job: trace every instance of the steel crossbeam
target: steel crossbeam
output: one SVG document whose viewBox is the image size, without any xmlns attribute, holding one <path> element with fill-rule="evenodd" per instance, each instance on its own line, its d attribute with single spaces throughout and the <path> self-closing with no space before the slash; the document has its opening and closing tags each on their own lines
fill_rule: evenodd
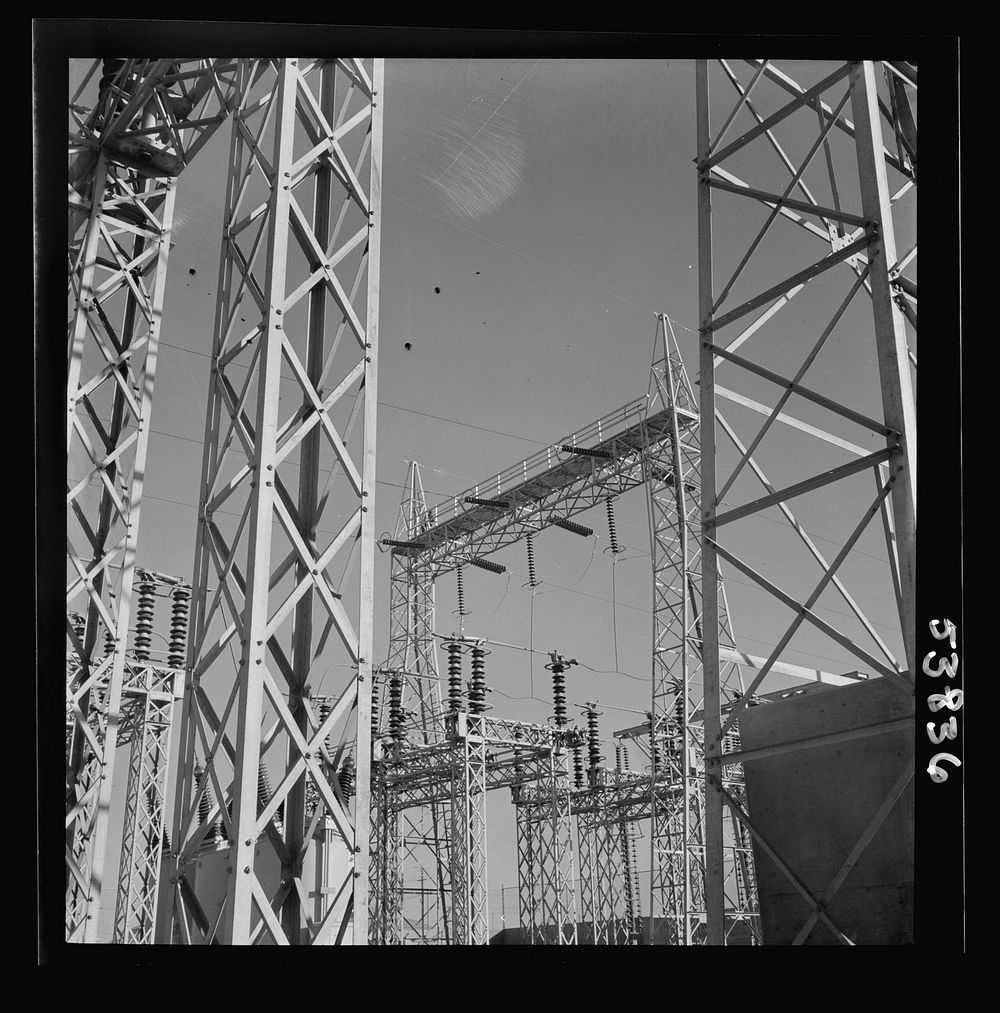
<svg viewBox="0 0 1000 1013">
<path fill-rule="evenodd" d="M 412 555 L 415 565 L 439 577 L 469 558 L 486 555 L 601 503 L 608 496 L 619 495 L 644 483 L 645 457 L 670 437 L 668 412 L 647 413 L 647 398 L 641 397 L 486 481 L 472 487 L 431 515 L 435 523 L 419 535 L 423 549 L 393 549 L 394 553 Z M 505 506 L 467 506 L 466 497 L 496 500 Z M 574 454 L 568 447 L 577 447 L 589 453 Z"/>
<path fill-rule="evenodd" d="M 201 756 L 233 849 L 234 868 L 220 930 L 233 943 L 323 944 L 343 940 L 352 923 L 354 944 L 368 942 L 373 572 L 383 65 L 380 60 L 240 60 L 229 169 L 196 547 L 189 682 L 185 695 L 170 866 L 175 885 L 172 918 L 185 923 L 182 938 L 197 938 L 198 889 L 191 878 L 200 794 L 192 780 L 196 757 Z M 342 884 L 352 900 L 312 918 L 303 903 L 302 861 L 317 819 L 306 804 L 313 790 L 354 861 Z M 353 811 L 315 757 L 335 728 L 355 747 L 357 791 Z M 322 719 L 310 701 L 314 680 L 335 667 L 357 668 Z M 263 839 L 281 864 L 280 883 L 268 893 L 254 854 Z M 268 767 L 276 776 L 275 792 L 258 812 L 259 774 Z M 360 571 L 356 582 L 348 578 L 355 547 Z M 282 834 L 271 817 L 284 809 Z M 336 525 L 328 542 L 324 522 Z"/>
<path fill-rule="evenodd" d="M 754 80 L 745 86 L 727 61 L 718 63 L 740 99 L 713 141 L 709 61 L 696 61 L 699 257 L 700 421 L 702 461 L 700 546 L 703 589 L 705 899 L 708 943 L 722 945 L 733 928 L 725 910 L 731 880 L 745 900 L 739 918 L 751 911 L 756 888 L 749 864 L 750 834 L 761 840 L 746 810 L 738 777 L 731 785 L 725 754 L 739 750 L 738 717 L 798 628 L 805 620 L 912 699 L 914 635 L 916 484 L 915 355 L 909 343 L 916 333 L 915 241 L 904 255 L 896 249 L 896 204 L 916 193 L 916 129 L 911 103 L 917 76 L 907 64 L 841 61 L 812 87 L 800 85 L 768 60 L 749 60 Z M 785 633 L 736 700 L 726 700 L 723 670 L 727 644 L 724 597 L 719 593 L 719 561 L 723 558 L 796 613 Z M 803 603 L 749 567 L 733 546 L 745 519 L 775 505 L 819 565 L 822 576 L 812 594 Z M 870 345 L 878 365 L 879 398 L 861 406 L 816 390 L 803 379 L 822 349 L 829 367 L 837 341 L 826 342 L 850 307 L 853 328 L 863 328 L 861 311 L 851 305 L 862 288 L 871 301 Z M 897 661 L 836 572 L 873 518 L 881 513 L 888 559 L 881 591 L 896 602 L 904 656 Z M 767 337 L 775 316 L 808 285 L 815 297 L 798 326 L 815 317 L 817 335 L 792 376 L 783 376 L 745 352 L 732 354 L 757 332 Z M 780 217 L 806 230 L 826 255 L 780 268 L 785 279 L 767 287 L 755 282 L 734 309 L 727 301 L 745 268 L 747 279 L 763 266 L 756 252 L 772 222 Z M 788 508 L 787 500 L 819 491 L 846 504 L 858 502 L 863 513 L 835 559 L 827 563 Z M 714 272 L 721 259 L 746 247 L 730 235 L 732 224 L 716 203 L 756 201 L 771 211 L 726 283 L 718 288 Z M 807 452 L 789 461 L 787 452 L 775 451 L 774 421 L 782 421 L 857 458 L 817 475 Z M 885 449 L 874 452 L 800 422 L 781 410 L 795 396 L 834 414 L 842 431 L 846 422 L 881 436 Z M 763 177 L 746 182 L 729 171 L 730 155 L 738 149 L 754 155 L 776 153 L 788 176 L 778 183 Z M 811 611 L 828 585 L 841 595 L 870 638 L 863 644 L 849 631 Z M 716 370 L 723 365 L 736 380 L 775 384 L 780 396 L 772 409 L 716 383 Z M 717 406 L 721 396 L 768 416 L 751 441 L 744 441 Z M 797 465 L 802 478 L 777 491 L 758 462 L 768 452 L 781 454 L 784 472 Z M 743 504 L 719 506 L 747 466 L 765 492 Z M 794 161 L 778 139 L 785 122 L 816 131 L 811 146 L 798 145 Z M 756 122 L 737 142 L 720 148 L 721 137 L 743 106 Z M 874 503 L 861 502 L 852 477 L 859 468 L 869 468 L 878 491 Z M 720 475 L 719 429 L 736 451 L 737 466 Z M 778 106 L 767 115 L 761 86 L 748 98 L 759 79 L 771 82 Z M 820 204 L 805 178 L 814 157 L 819 167 L 810 179 L 812 187 L 828 185 L 829 200 Z M 735 338 L 727 328 L 739 318 L 761 311 Z M 856 341 L 844 371 L 858 370 L 859 345 Z M 736 818 L 736 831 L 726 840 L 724 810 Z M 834 147 L 830 136 L 834 127 L 851 139 Z M 726 870 L 726 852 L 737 855 L 732 881 Z M 799 889 L 798 877 L 778 856 L 778 865 Z M 851 285 L 842 286 L 840 264 L 851 270 Z M 883 121 L 887 123 L 894 152 L 883 143 Z"/>
</svg>

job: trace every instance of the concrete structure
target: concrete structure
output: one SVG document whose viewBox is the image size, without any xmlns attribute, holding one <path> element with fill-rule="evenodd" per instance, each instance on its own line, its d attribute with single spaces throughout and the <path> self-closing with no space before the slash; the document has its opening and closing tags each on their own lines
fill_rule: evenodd
<svg viewBox="0 0 1000 1013">
<path fill-rule="evenodd" d="M 883 679 L 875 679 L 853 685 L 790 696 L 746 709 L 741 719 L 747 804 L 762 839 L 781 856 L 803 885 L 819 898 L 825 894 L 827 913 L 854 944 L 904 944 L 913 942 L 913 863 L 914 807 L 911 771 L 914 746 L 912 706 Z M 815 919 L 807 934 L 803 933 L 810 906 L 758 839 L 754 843 L 761 920 L 765 944 L 839 944 L 830 927 Z M 755 759 L 753 753 L 790 743 L 794 748 Z M 867 836 L 871 841 L 845 871 L 844 866 Z M 838 877 L 842 884 L 831 897 L 830 888 Z"/>
</svg>

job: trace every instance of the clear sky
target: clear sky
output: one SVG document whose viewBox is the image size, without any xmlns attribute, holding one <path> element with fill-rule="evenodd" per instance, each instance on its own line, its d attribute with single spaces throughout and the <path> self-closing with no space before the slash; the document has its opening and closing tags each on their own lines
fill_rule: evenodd
<svg viewBox="0 0 1000 1013">
<path fill-rule="evenodd" d="M 690 61 L 456 60 L 387 60 L 386 72 L 376 531 L 393 530 L 408 461 L 417 459 L 430 503 L 454 495 L 646 391 L 657 312 L 671 316 L 693 380 L 697 372 L 697 262 L 694 67 Z M 594 528 L 596 541 L 551 528 L 536 541 L 541 594 L 530 597 L 523 544 L 497 553 L 510 577 L 468 569 L 466 633 L 571 656 L 607 675 L 575 667 L 570 680 L 570 702 L 601 701 L 605 756 L 613 763 L 612 730 L 640 722 L 650 697 L 651 580 L 645 500 L 638 489 L 616 504 L 616 521 L 626 552 L 611 569 L 604 512 L 599 509 L 576 519 Z M 223 127 L 179 181 L 139 550 L 139 565 L 187 578 L 191 577 L 229 130 Z M 877 415 L 879 392 L 868 304 L 858 300 L 807 377 L 810 387 Z M 776 508 L 744 524 L 739 551 L 746 561 L 801 600 L 821 575 Z M 850 282 L 836 294 L 805 292 L 751 343 L 755 359 L 780 371 L 793 373 Z M 840 571 L 847 585 L 898 658 L 901 647 L 880 524 L 874 523 Z M 548 673 L 524 651 L 494 649 L 486 669 L 496 711 L 540 723 L 551 713 Z M 875 492 L 868 474 L 855 487 L 802 498 L 790 506 L 830 560 Z M 766 657 L 791 615 L 755 589 L 742 574 L 726 575 L 726 589 L 739 647 Z M 727 306 L 823 255 L 823 245 L 779 219 Z M 799 479 L 805 454 L 818 472 L 846 460 L 842 453 L 787 429 L 776 436 L 760 462 L 775 486 Z M 490 888 L 516 883 L 512 809 L 504 792 L 490 800 Z M 843 673 L 863 667 L 838 645 L 804 625 L 782 657 L 791 663 Z M 789 412 L 874 451 L 881 437 L 793 399 Z M 727 235 L 752 238 L 767 210 L 720 194 L 716 214 L 727 214 Z M 376 553 L 376 659 L 385 658 L 388 638 L 388 555 Z M 838 595 L 827 593 L 818 612 L 872 646 Z M 449 574 L 438 587 L 438 632 L 456 630 L 454 576 Z M 723 410 L 746 443 L 763 419 L 733 406 Z M 717 249 L 716 278 L 724 281 L 743 250 L 730 244 Z M 784 69 L 808 86 L 833 66 L 786 63 Z M 806 150 L 817 134 L 814 129 L 780 134 L 792 157 Z M 821 204 L 831 202 L 821 157 L 806 175 Z M 750 155 L 731 171 L 768 173 L 782 189 L 787 178 Z M 777 388 L 763 381 L 739 383 L 740 391 L 773 405 Z M 735 485 L 727 500 L 742 503 L 762 493 L 751 479 Z M 763 109 L 776 109 L 780 95 L 765 81 L 755 93 Z M 715 83 L 716 122 L 736 96 Z M 859 208 L 848 180 L 839 180 L 844 206 Z M 730 139 L 753 123 L 748 117 L 735 122 Z M 720 457 L 732 464 L 731 447 L 720 438 Z M 86 65 L 80 60 L 71 69 L 71 88 Z M 343 676 L 332 673 L 322 689 L 330 692 Z"/>
</svg>

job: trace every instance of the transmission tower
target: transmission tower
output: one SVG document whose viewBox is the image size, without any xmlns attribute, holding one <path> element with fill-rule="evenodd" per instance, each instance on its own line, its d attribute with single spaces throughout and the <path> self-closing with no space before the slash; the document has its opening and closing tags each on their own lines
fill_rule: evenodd
<svg viewBox="0 0 1000 1013">
<path fill-rule="evenodd" d="M 84 622 L 77 628 L 67 623 L 71 660 L 67 674 L 67 712 L 71 720 L 67 745 L 66 808 L 67 940 L 95 942 L 108 841 L 112 783 L 121 722 L 126 669 L 125 645 L 132 620 L 133 586 L 176 180 L 227 115 L 236 97 L 235 62 L 218 60 L 133 60 L 107 61 L 97 102 L 89 105 L 83 97 L 102 64 L 97 60 L 71 99 L 69 139 L 69 328 L 67 390 L 67 610 L 80 610 Z M 97 656 L 101 642 L 111 649 Z"/>
<path fill-rule="evenodd" d="M 375 455 L 383 61 L 284 59 L 240 62 L 228 176 L 197 534 L 188 683 L 185 693 L 171 851 L 166 859 L 173 890 L 159 938 L 198 942 L 328 944 L 345 940 L 353 925 L 353 942 L 367 942 Z M 222 905 L 207 914 L 211 889 L 196 876 L 196 855 L 210 825 L 221 818 L 232 850 Z M 354 743 L 357 791 L 354 808 L 317 760 L 327 739 L 339 729 L 343 743 Z M 322 721 L 312 699 L 322 677 L 353 668 Z M 316 895 L 304 872 L 311 861 L 335 869 Z M 216 799 L 207 820 L 200 824 L 197 811 L 208 784 Z M 272 773 L 275 788 L 259 797 L 258 784 Z M 196 760 L 207 771 L 202 786 L 193 782 Z M 360 572 L 356 583 L 347 577 L 357 551 Z"/>
<path fill-rule="evenodd" d="M 646 457 L 646 483 L 653 579 L 653 607 L 652 704 L 650 726 L 651 792 L 651 859 L 649 941 L 653 942 L 657 920 L 662 919 L 668 934 L 667 942 L 685 946 L 706 941 L 703 735 L 700 718 L 702 702 L 702 584 L 700 538 L 701 453 L 697 405 L 670 320 L 663 313 L 657 317 L 656 347 L 663 351 L 651 370 L 648 414 L 668 413 L 671 438 Z M 745 920 L 751 933 L 760 938 L 750 876 L 742 884 L 737 872 L 747 861 L 747 847 L 738 824 L 726 827 L 727 925 Z M 738 698 L 743 687 L 740 665 L 727 659 L 720 668 L 720 688 L 727 701 Z M 720 643 L 731 660 L 735 656 L 735 644 L 720 577 Z M 733 781 L 732 791 L 741 791 L 738 766 L 726 768 L 727 783 Z"/>
<path fill-rule="evenodd" d="M 915 327 L 916 284 L 902 273 L 915 262 L 916 244 L 902 255 L 896 245 L 893 208 L 916 194 L 916 132 L 910 104 L 917 83 L 915 67 L 899 62 L 847 61 L 816 70 L 821 79 L 806 88 L 769 60 L 748 60 L 750 79 L 744 82 L 728 62 L 697 62 L 701 470 L 705 788 L 705 896 L 709 944 L 724 943 L 725 873 L 724 809 L 739 820 L 811 909 L 804 934 L 820 919 L 839 941 L 849 941 L 824 908 L 838 884 L 817 897 L 761 833 L 741 798 L 726 785 L 726 772 L 741 756 L 726 742 L 752 696 L 802 622 L 826 635 L 912 702 L 913 685 L 916 446 L 913 376 L 917 358 L 908 346 L 907 325 Z M 718 589 L 721 559 L 795 614 L 770 656 L 723 718 L 726 684 L 721 665 L 724 613 Z M 734 547 L 744 521 L 776 505 L 818 565 L 822 576 L 803 602 L 749 565 Z M 869 524 L 880 513 L 888 556 L 885 590 L 896 599 L 904 657 L 897 660 L 836 572 Z M 856 388 L 824 394 L 805 375 L 823 347 L 831 358 L 846 341 L 827 341 L 843 317 L 861 329 L 865 314 L 851 305 L 863 290 L 872 305 L 867 348 L 857 347 L 846 364 L 856 378 L 859 358 L 869 349 L 877 362 L 879 393 L 860 406 Z M 828 563 L 788 507 L 788 501 L 818 491 L 856 505 L 858 522 L 833 561 Z M 773 328 L 775 315 L 794 300 L 806 328 L 799 366 L 766 364 L 766 342 L 757 339 L 754 358 L 739 346 Z M 797 470 L 797 478 L 777 489 L 761 468 L 761 455 L 775 448 L 774 432 L 792 429 L 809 436 L 813 451 L 781 456 L 782 472 Z M 826 588 L 837 590 L 866 635 L 862 643 L 848 626 L 819 617 L 814 607 Z M 759 251 L 771 226 L 780 216 L 790 262 L 773 285 L 762 281 L 775 271 Z M 744 442 L 719 408 L 723 400 L 767 418 L 753 439 Z M 793 396 L 825 411 L 840 431 L 831 433 L 782 410 Z M 736 230 L 737 212 L 754 204 L 768 214 L 750 242 Z M 721 505 L 742 487 L 735 484 L 747 465 L 765 492 L 735 506 Z M 756 400 L 751 381 L 780 387 L 780 397 L 773 409 Z M 721 469 L 720 430 L 736 450 L 736 467 Z M 815 460 L 832 446 L 841 461 L 817 474 Z M 826 181 L 806 182 L 805 172 L 815 158 L 825 170 Z M 736 101 L 711 102 L 710 76 Z M 726 144 L 726 133 L 740 116 L 747 129 Z M 860 489 L 856 475 L 873 478 L 875 498 Z M 716 373 L 724 365 L 737 389 L 717 383 Z M 779 137 L 790 123 L 799 131 L 797 144 Z M 719 289 L 714 271 L 725 260 L 727 281 Z M 883 442 L 877 449 L 857 445 L 871 433 Z M 814 257 L 798 254 L 802 240 L 815 244 Z M 729 327 L 752 316 L 752 322 L 736 335 Z M 830 198 L 822 204 L 815 194 L 821 184 Z"/>
<path fill-rule="evenodd" d="M 383 670 L 377 674 L 376 686 L 382 699 L 387 701 L 391 677 L 398 676 L 404 729 L 415 741 L 426 745 L 443 742 L 446 734 L 436 656 L 433 570 L 419 564 L 415 556 L 421 532 L 432 525 L 422 486 L 418 463 L 410 462 L 394 538 L 384 538 L 381 543 L 392 550 L 390 580 L 390 634 L 389 653 Z M 373 927 L 386 919 L 399 926 L 400 943 L 448 943 L 450 934 L 448 897 L 451 889 L 447 815 L 436 801 L 427 806 L 404 810 L 396 816 L 384 815 L 384 821 L 401 820 L 398 833 L 386 837 L 390 825 L 373 815 L 373 834 L 382 833 L 382 840 L 372 840 L 373 867 L 381 884 L 391 864 L 396 871 L 391 878 L 398 895 L 391 905 L 397 915 L 373 917 Z M 376 716 L 380 727 L 387 730 L 387 706 Z M 382 908 L 382 893 L 374 894 L 373 912 Z M 390 860 L 390 840 L 395 840 L 399 855 Z M 379 809 L 377 796 L 373 802 L 373 813 Z M 389 942 L 388 938 L 373 938 L 373 942 Z M 375 783 L 384 772 L 379 768 Z"/>
</svg>

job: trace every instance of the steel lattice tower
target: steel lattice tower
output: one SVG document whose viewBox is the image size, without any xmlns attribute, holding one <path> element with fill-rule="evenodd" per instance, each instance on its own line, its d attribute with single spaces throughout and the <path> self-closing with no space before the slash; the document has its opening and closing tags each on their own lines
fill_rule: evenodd
<svg viewBox="0 0 1000 1013">
<path fill-rule="evenodd" d="M 708 61 L 696 62 L 698 178 L 703 618 L 706 892 L 709 944 L 725 942 L 724 808 L 741 822 L 811 910 L 795 942 L 803 942 L 819 919 L 840 942 L 850 942 L 824 908 L 912 776 L 911 760 L 830 887 L 816 896 L 753 823 L 742 799 L 727 786 L 725 772 L 741 755 L 729 737 L 749 699 L 801 624 L 807 622 L 912 701 L 914 668 L 916 441 L 913 387 L 916 358 L 908 343 L 907 326 L 915 336 L 916 283 L 903 273 L 915 263 L 916 243 L 904 254 L 896 246 L 894 206 L 916 195 L 916 130 L 909 102 L 917 86 L 916 69 L 902 62 L 848 61 L 817 69 L 819 81 L 805 88 L 768 60 L 748 60 L 753 76 L 745 83 L 726 60 L 715 75 L 725 93 L 734 88 L 737 100 L 714 122 Z M 723 606 L 717 588 L 722 559 L 795 615 L 749 686 L 723 717 Z M 745 520 L 776 505 L 820 568 L 819 582 L 805 600 L 789 593 L 741 559 L 734 541 Z M 897 660 L 836 572 L 870 523 L 881 514 L 887 554 L 885 593 L 895 597 L 905 658 Z M 824 393 L 807 373 L 823 348 L 828 363 L 845 341 L 828 340 L 842 318 L 863 321 L 866 296 L 872 309 L 866 347 L 876 354 L 879 393 L 859 407 L 857 389 Z M 786 504 L 818 490 L 851 503 L 858 522 L 831 563 L 827 561 Z M 735 351 L 758 332 L 766 336 L 774 317 L 793 300 L 816 333 L 806 330 L 799 364 L 765 365 L 766 341 Z M 814 243 L 814 256 L 791 254 L 776 283 L 767 285 L 759 250 L 769 228 L 780 216 L 787 238 Z M 776 462 L 795 478 L 778 489 L 760 464 L 779 430 L 808 434 L 813 450 Z M 863 643 L 844 622 L 830 623 L 813 608 L 826 588 L 836 590 L 865 634 Z M 730 207 L 770 209 L 750 244 L 735 232 L 736 217 L 720 214 L 722 194 Z M 743 440 L 719 408 L 722 399 L 767 418 L 752 440 Z M 839 432 L 829 432 L 782 410 L 791 398 L 826 411 Z M 721 505 L 747 466 L 765 492 L 735 506 Z M 773 409 L 747 395 L 750 380 L 780 387 L 780 397 Z M 721 471 L 720 430 L 739 456 L 735 469 Z M 716 267 L 745 249 L 722 288 L 716 284 Z M 840 461 L 817 475 L 814 459 L 834 447 Z M 726 144 L 726 133 L 741 114 L 746 130 Z M 875 500 L 857 484 L 865 472 L 874 483 Z M 790 123 L 800 130 L 795 147 L 781 134 Z M 857 444 L 873 433 L 884 445 L 874 450 Z M 859 349 L 843 365 L 857 378 Z M 723 364 L 731 377 L 724 388 L 715 377 Z M 806 182 L 806 171 L 814 159 L 822 167 Z M 830 198 L 823 203 L 815 196 L 821 185 Z M 736 171 L 754 173 L 747 182 Z M 739 334 L 728 328 L 741 320 Z"/>
<path fill-rule="evenodd" d="M 384 790 L 373 795 L 372 883 L 372 927 L 383 926 L 372 942 L 389 942 L 386 931 L 394 942 L 448 943 L 450 934 L 448 896 L 450 891 L 448 817 L 437 802 L 391 816 L 385 809 Z M 435 615 L 433 571 L 421 565 L 403 543 L 419 544 L 420 533 L 433 523 L 426 504 L 417 463 L 410 462 L 395 533 L 390 576 L 390 634 L 389 653 L 383 670 L 377 674 L 377 688 L 385 704 L 392 673 L 401 679 L 401 705 L 405 714 L 403 726 L 415 741 L 427 744 L 443 741 L 446 734 L 434 640 Z M 387 729 L 387 705 L 376 714 L 377 728 Z M 393 887 L 383 892 L 382 883 L 387 875 Z M 376 784 L 384 772 L 378 767 L 373 778 Z M 397 820 L 400 828 L 390 833 Z"/>
<path fill-rule="evenodd" d="M 648 413 L 667 411 L 670 418 L 670 440 L 646 458 L 646 483 L 653 578 L 653 669 L 650 741 L 651 768 L 651 858 L 649 942 L 653 941 L 657 917 L 667 922 L 668 943 L 687 945 L 706 941 L 706 916 L 704 895 L 705 849 L 703 814 L 703 734 L 694 718 L 702 706 L 702 581 L 699 533 L 701 450 L 696 402 L 669 318 L 661 314 L 657 319 L 656 345 L 663 353 L 651 370 Z M 745 919 L 759 939 L 751 873 L 741 879 L 736 870 L 747 863 L 746 848 L 738 823 L 726 829 L 726 911 L 729 925 Z M 738 699 L 743 687 L 740 667 L 729 659 L 720 666 L 720 684 L 726 701 Z M 735 643 L 720 576 L 720 642 L 731 660 L 735 656 Z M 726 772 L 733 791 L 741 791 L 739 767 L 734 766 Z"/>
<path fill-rule="evenodd" d="M 127 676 L 125 646 L 133 616 L 132 596 L 163 302 L 177 177 L 226 117 L 236 96 L 234 62 L 218 60 L 133 60 L 121 60 L 90 107 L 82 95 L 101 63 L 97 60 L 70 101 L 69 163 L 69 324 L 67 398 L 68 515 L 67 608 L 84 610 L 82 629 L 67 624 L 72 661 L 67 674 L 68 735 L 66 796 L 67 940 L 95 941 L 108 840 L 112 784 Z M 98 657 L 102 642 L 111 648 Z"/>
<path fill-rule="evenodd" d="M 159 937 L 207 941 L 217 930 L 234 945 L 260 941 L 324 944 L 343 941 L 352 924 L 354 943 L 367 942 L 375 447 L 383 85 L 383 61 L 285 59 L 241 62 L 228 179 L 193 585 L 193 626 L 170 857 L 173 900 Z M 210 927 L 190 866 L 209 825 L 221 818 L 233 852 L 224 908 Z M 324 826 L 354 860 L 317 906 L 308 904 L 302 864 Z M 337 728 L 356 753 L 357 790 L 353 814 L 335 779 L 328 778 L 316 758 Z M 325 669 L 356 668 L 321 721 L 310 698 Z M 258 845 L 282 870 L 273 884 L 255 859 Z M 199 803 L 209 783 L 216 798 L 206 823 L 198 824 Z M 275 789 L 258 806 L 258 785 L 269 770 L 275 774 Z M 197 758 L 208 772 L 201 787 L 192 780 Z M 355 547 L 359 558 L 359 579 L 347 579 Z"/>
</svg>

